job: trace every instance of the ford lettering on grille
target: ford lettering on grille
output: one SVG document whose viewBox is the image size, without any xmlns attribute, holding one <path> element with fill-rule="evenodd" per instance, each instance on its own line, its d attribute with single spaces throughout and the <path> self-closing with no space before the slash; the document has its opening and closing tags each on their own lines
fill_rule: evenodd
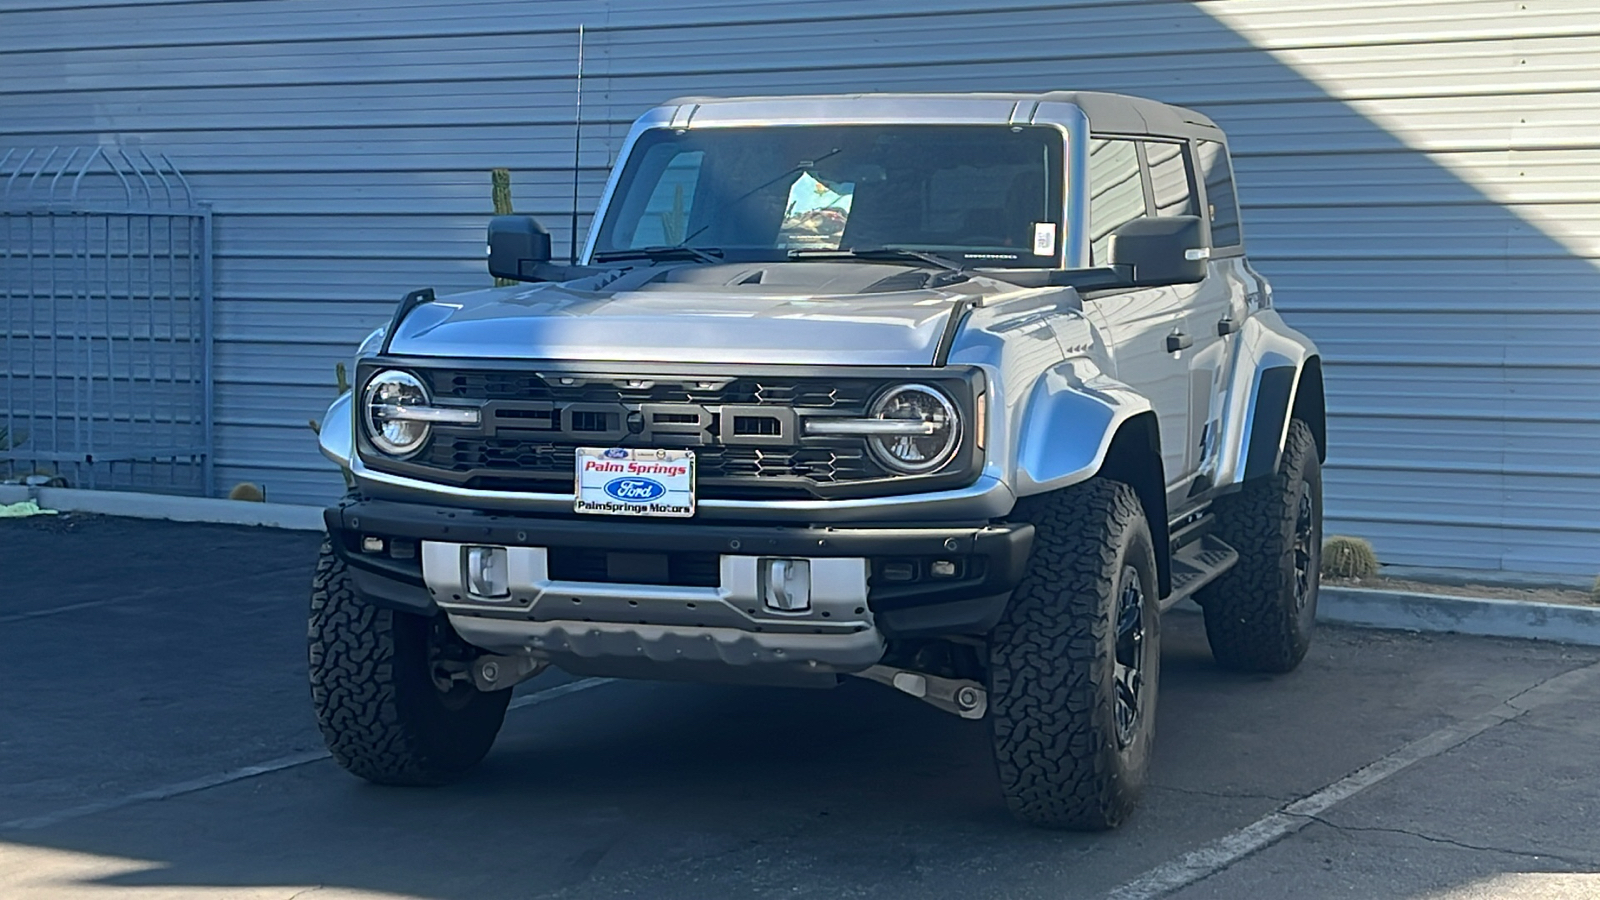
<svg viewBox="0 0 1600 900">
<path fill-rule="evenodd" d="M 655 480 L 641 477 L 627 477 L 614 479 L 606 483 L 603 488 L 606 494 L 619 501 L 637 503 L 643 503 L 660 499 L 666 492 L 665 486 Z"/>
</svg>

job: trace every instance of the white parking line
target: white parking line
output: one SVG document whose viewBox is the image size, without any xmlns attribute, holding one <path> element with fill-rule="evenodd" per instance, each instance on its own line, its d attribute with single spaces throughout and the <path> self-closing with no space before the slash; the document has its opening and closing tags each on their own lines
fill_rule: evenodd
<svg viewBox="0 0 1600 900">
<path fill-rule="evenodd" d="M 1439 730 L 1407 744 L 1347 776 L 1285 806 L 1247 826 L 1155 868 L 1111 891 L 1107 900 L 1153 900 L 1201 880 L 1309 825 L 1315 816 L 1420 761 L 1439 755 L 1460 745 L 1495 726 L 1518 717 L 1535 708 L 1564 699 L 1600 678 L 1600 662 L 1559 675 L 1520 693 L 1486 713 Z"/>
<path fill-rule="evenodd" d="M 102 801 L 98 801 L 46 814 L 0 823 L 0 831 L 37 829 L 72 820 L 149 801 L 159 801 L 266 774 L 309 764 L 330 758 L 328 750 L 318 750 L 292 754 L 260 763 Z M 586 678 L 514 698 L 508 707 L 508 711 L 541 704 L 565 696 L 609 683 L 615 679 L 603 678 Z"/>
<path fill-rule="evenodd" d="M 118 602 L 124 598 L 119 597 L 99 600 L 82 602 L 58 607 L 0 616 L 0 624 L 6 624 L 89 608 L 97 607 Z"/>
</svg>

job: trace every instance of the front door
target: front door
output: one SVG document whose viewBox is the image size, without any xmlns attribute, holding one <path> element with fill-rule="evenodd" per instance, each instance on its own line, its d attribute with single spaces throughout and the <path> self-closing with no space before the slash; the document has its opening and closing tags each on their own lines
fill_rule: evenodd
<svg viewBox="0 0 1600 900">
<path fill-rule="evenodd" d="M 1190 396 L 1190 358 L 1193 335 L 1188 332 L 1188 310 L 1195 286 L 1187 285 L 1143 289 L 1102 297 L 1085 303 L 1096 323 L 1107 332 L 1117 379 L 1149 399 L 1158 418 L 1163 465 L 1169 498 L 1186 492 L 1191 474 L 1189 466 Z"/>
</svg>

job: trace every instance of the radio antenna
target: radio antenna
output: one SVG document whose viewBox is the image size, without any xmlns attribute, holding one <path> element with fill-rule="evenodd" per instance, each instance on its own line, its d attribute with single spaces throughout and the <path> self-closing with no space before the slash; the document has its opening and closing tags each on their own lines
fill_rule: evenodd
<svg viewBox="0 0 1600 900">
<path fill-rule="evenodd" d="M 579 174 L 581 139 L 583 63 L 584 43 L 584 26 L 581 22 L 578 27 L 574 146 L 570 248 L 570 258 L 573 265 L 577 263 L 579 209 Z"/>
</svg>

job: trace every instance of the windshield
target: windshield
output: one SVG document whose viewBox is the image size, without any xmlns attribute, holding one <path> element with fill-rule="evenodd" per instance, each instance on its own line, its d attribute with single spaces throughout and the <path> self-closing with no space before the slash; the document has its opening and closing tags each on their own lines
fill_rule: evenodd
<svg viewBox="0 0 1600 900">
<path fill-rule="evenodd" d="M 971 266 L 1055 267 L 1062 243 L 1061 132 L 1051 128 L 990 125 L 852 125 L 649 130 L 642 135 L 629 157 L 596 238 L 595 255 L 678 246 L 720 250 L 726 259 L 784 259 L 793 250 L 864 250 L 888 247 L 925 251 Z"/>
</svg>

